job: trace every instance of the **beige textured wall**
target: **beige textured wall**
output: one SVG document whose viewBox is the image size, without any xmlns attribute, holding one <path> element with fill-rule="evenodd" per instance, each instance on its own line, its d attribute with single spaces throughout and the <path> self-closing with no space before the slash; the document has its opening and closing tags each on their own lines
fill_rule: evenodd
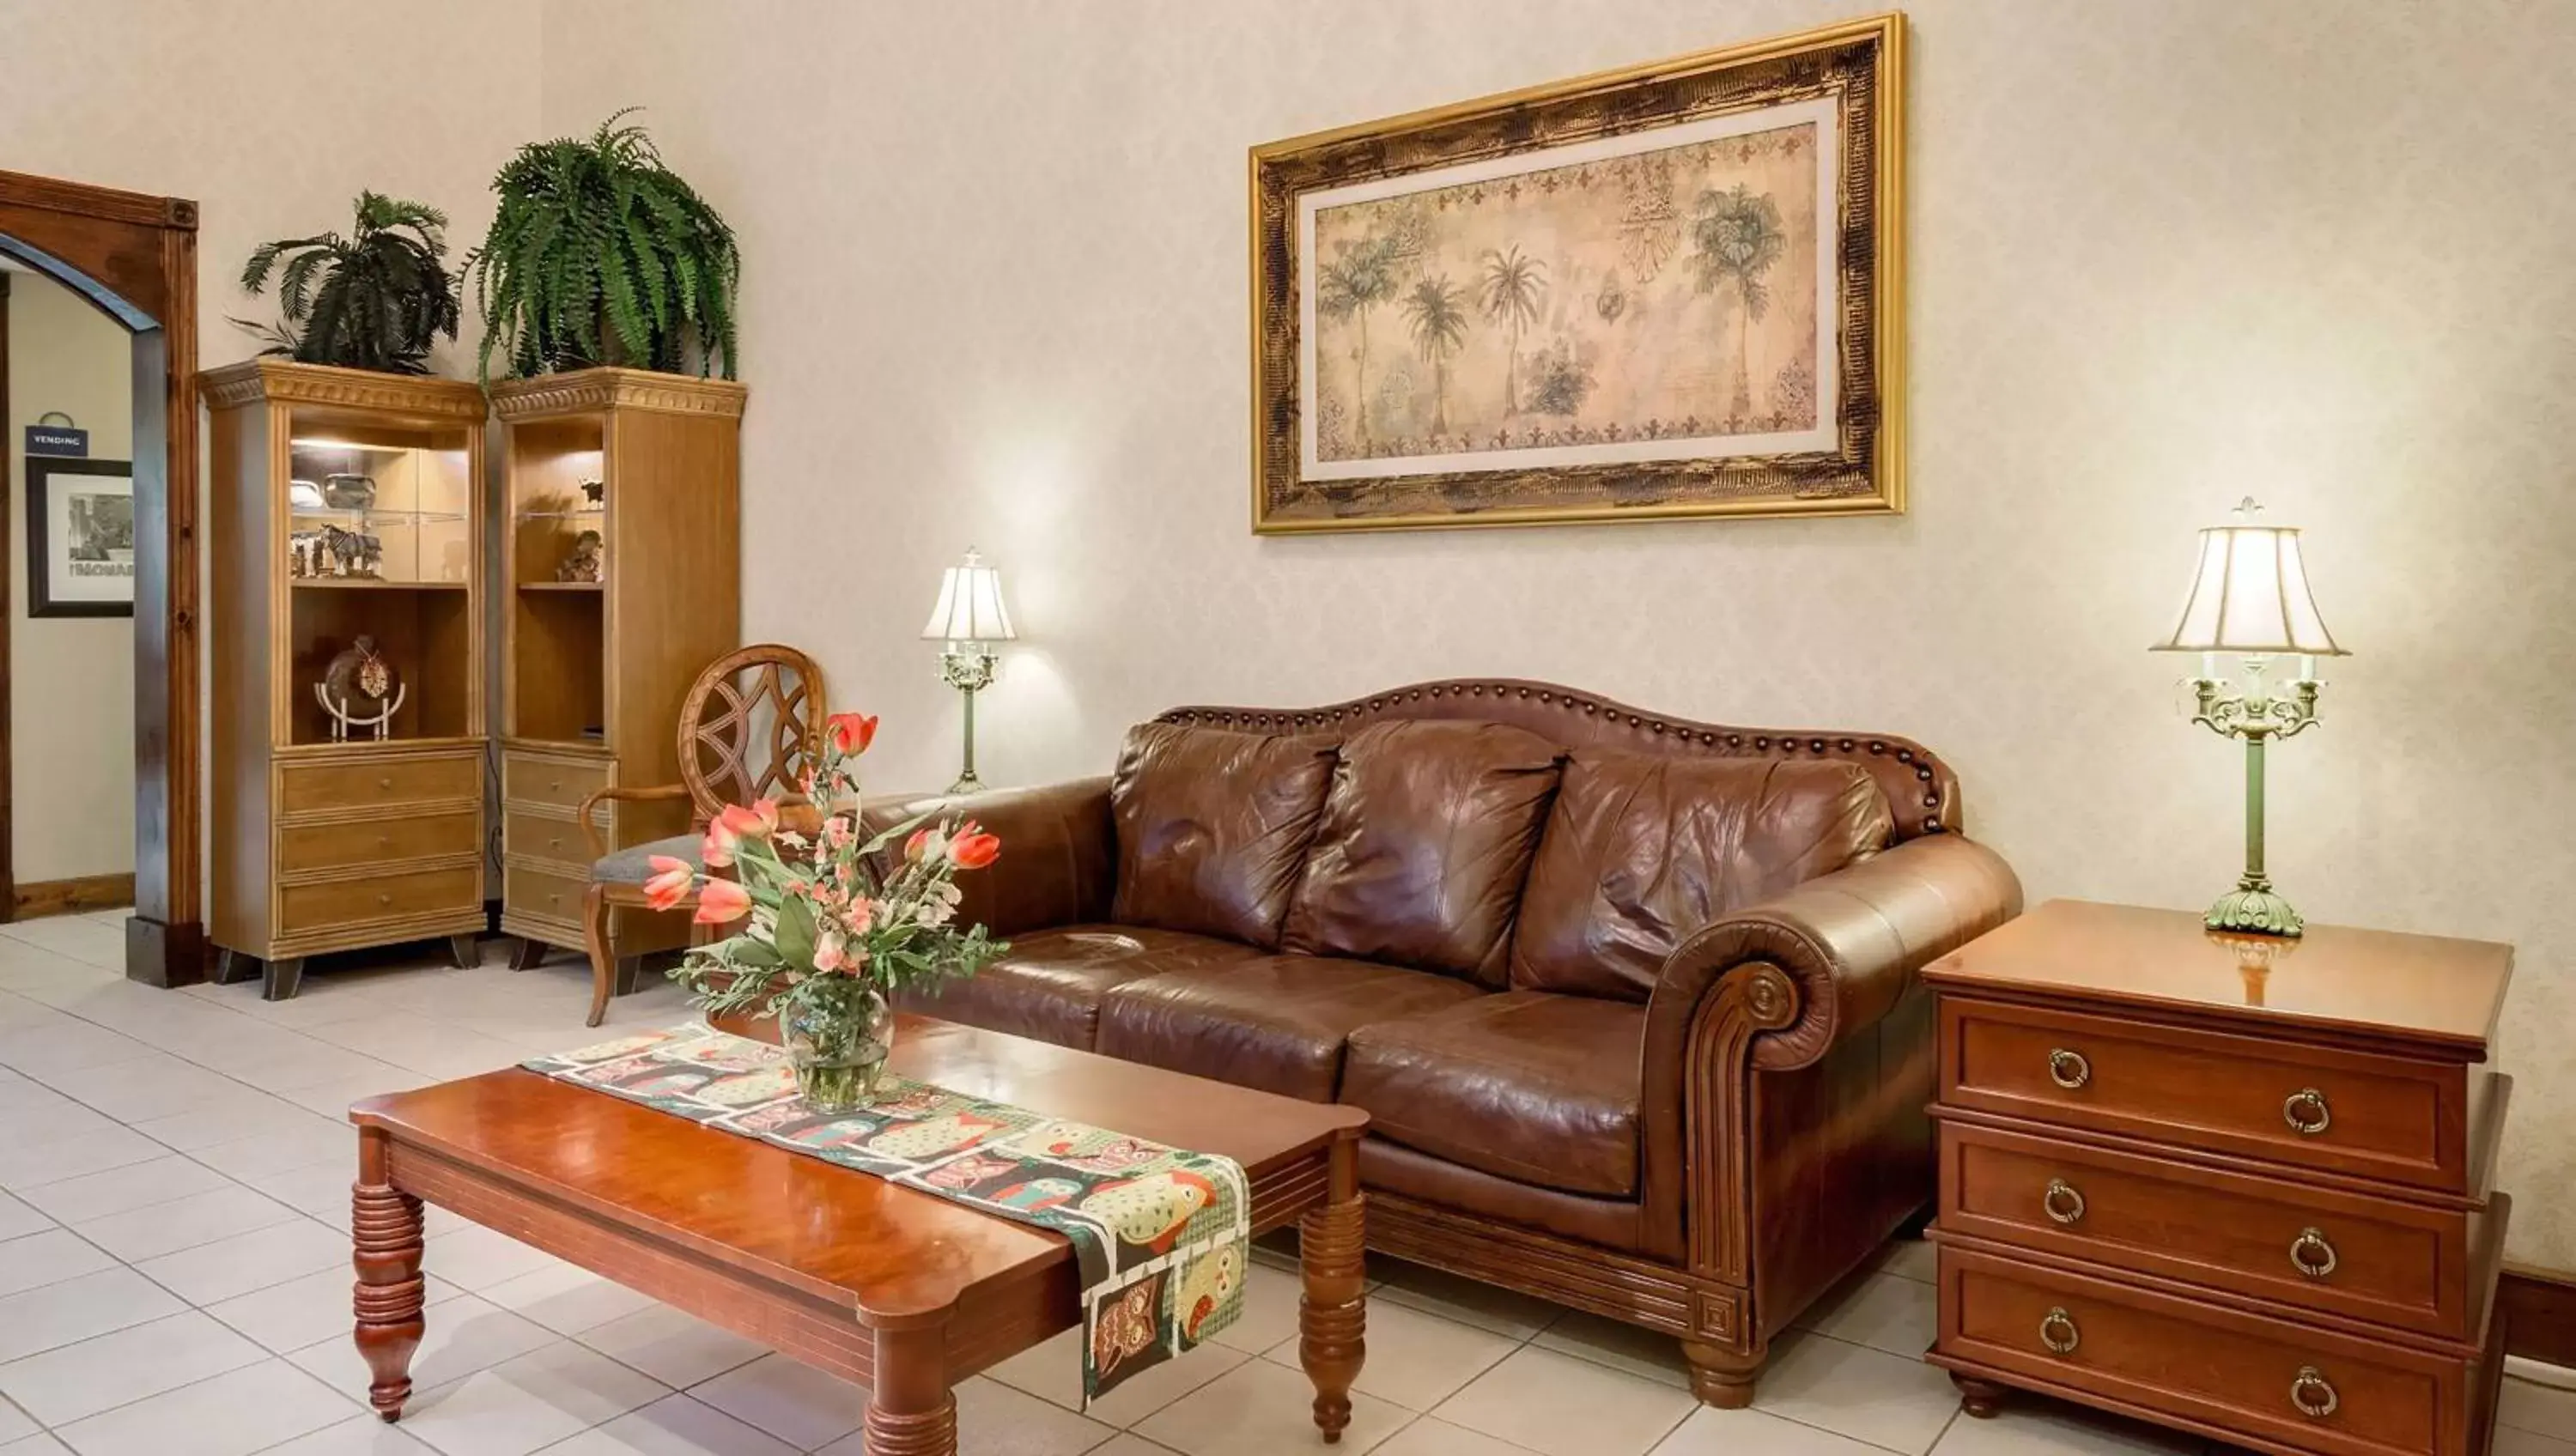
<svg viewBox="0 0 2576 1456">
<path fill-rule="evenodd" d="M 842 701 L 886 714 L 875 783 L 933 786 L 952 771 L 956 710 L 916 632 L 942 561 L 975 543 L 1004 565 L 1023 632 L 984 713 L 986 773 L 1004 783 L 1103 769 L 1124 724 L 1177 700 L 1312 704 L 1436 674 L 1507 673 L 1562 680 L 1677 713 L 1746 723 L 1874 726 L 1917 735 L 1958 761 L 1974 830 L 2012 858 L 2032 892 L 2199 906 L 2235 875 L 2240 755 L 2174 713 L 2180 663 L 2143 652 L 2180 600 L 2194 531 L 2250 490 L 2304 527 L 2323 611 L 2358 655 L 2333 667 L 2324 726 L 2275 754 L 2273 868 L 2314 917 L 2517 941 L 2522 961 L 2502 1040 L 2518 1091 L 2508 1158 L 2518 1258 L 2576 1268 L 2576 880 L 2570 461 L 2576 93 L 2528 58 L 2576 49 L 2576 5 L 2295 5 L 2283 0 L 1924 0 L 1912 7 L 1912 513 L 1902 518 L 1255 540 L 1247 531 L 1245 147 L 1277 137 L 1841 18 L 1825 0 L 1240 4 L 1198 0 L 837 6 L 555 0 L 547 6 L 547 124 L 563 130 L 639 102 L 669 153 L 741 229 L 747 254 L 746 625 L 818 651 Z"/>
<path fill-rule="evenodd" d="M 13 873 L 18 884 L 131 871 L 133 863 L 132 673 L 117 669 L 132 658 L 132 618 L 28 618 L 24 426 L 48 411 L 63 411 L 89 431 L 92 459 L 130 460 L 132 349 L 130 333 L 73 292 L 36 274 L 17 272 L 9 275 L 9 394 L 0 446 L 8 461 L 9 711 L 11 719 Z"/>
</svg>

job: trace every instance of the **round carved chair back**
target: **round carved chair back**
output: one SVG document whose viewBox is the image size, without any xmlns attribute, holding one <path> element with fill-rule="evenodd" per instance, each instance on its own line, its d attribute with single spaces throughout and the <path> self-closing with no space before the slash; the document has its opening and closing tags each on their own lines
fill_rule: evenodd
<svg viewBox="0 0 2576 1456">
<path fill-rule="evenodd" d="M 782 801 L 800 798 L 804 774 L 818 764 L 827 709 L 823 675 L 806 654 L 779 644 L 762 644 L 743 648 L 715 661 L 699 675 L 684 704 L 680 720 L 680 767 L 698 819 L 705 821 L 726 805 L 766 797 Z"/>
</svg>

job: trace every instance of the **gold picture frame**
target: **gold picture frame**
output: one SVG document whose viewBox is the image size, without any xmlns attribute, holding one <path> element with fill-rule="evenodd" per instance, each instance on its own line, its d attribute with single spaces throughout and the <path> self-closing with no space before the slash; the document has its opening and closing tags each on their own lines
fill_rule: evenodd
<svg viewBox="0 0 2576 1456">
<path fill-rule="evenodd" d="M 1257 146 L 1250 151 L 1253 530 L 1262 534 L 1754 516 L 1882 514 L 1903 512 L 1903 14 L 1892 13 Z"/>
</svg>

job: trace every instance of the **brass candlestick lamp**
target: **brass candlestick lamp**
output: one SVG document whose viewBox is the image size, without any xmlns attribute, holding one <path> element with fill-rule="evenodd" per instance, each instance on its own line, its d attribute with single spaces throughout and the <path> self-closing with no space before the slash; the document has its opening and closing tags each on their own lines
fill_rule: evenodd
<svg viewBox="0 0 2576 1456">
<path fill-rule="evenodd" d="M 993 682 L 998 659 L 991 644 L 1017 638 L 1003 601 L 997 568 L 985 564 L 977 551 L 969 549 L 960 565 L 945 568 L 936 607 L 920 636 L 945 643 L 940 660 L 943 682 L 964 694 L 963 770 L 948 792 L 965 794 L 982 788 L 975 766 L 975 695 Z"/>
<path fill-rule="evenodd" d="M 2204 924 L 2214 931 L 2297 937 L 2303 930 L 2302 918 L 2272 887 L 2265 869 L 2265 750 L 2270 740 L 2295 736 L 2316 722 L 2316 702 L 2322 683 L 2315 678 L 2315 657 L 2346 655 L 2323 625 L 2307 581 L 2296 528 L 2254 524 L 2261 507 L 2249 496 L 2236 508 L 2237 524 L 2204 528 L 2195 579 L 2175 631 L 2151 650 L 2199 652 L 2202 672 L 2190 681 L 2197 701 L 2193 721 L 2246 744 L 2246 865 L 2236 889 L 2211 905 Z M 2298 675 L 2282 697 L 2264 678 L 2274 655 L 2297 655 Z M 2220 654 L 2241 654 L 2242 686 L 2236 689 L 2218 673 Z"/>
</svg>

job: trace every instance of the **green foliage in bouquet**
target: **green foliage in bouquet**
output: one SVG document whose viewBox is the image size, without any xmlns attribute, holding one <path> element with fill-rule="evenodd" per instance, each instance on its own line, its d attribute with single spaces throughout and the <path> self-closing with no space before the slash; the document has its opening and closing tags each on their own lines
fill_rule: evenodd
<svg viewBox="0 0 2576 1456">
<path fill-rule="evenodd" d="M 271 241 L 253 251 L 239 280 L 249 295 L 260 296 L 273 273 L 278 273 L 281 321 L 274 326 L 231 320 L 271 341 L 264 354 L 288 356 L 300 362 L 412 375 L 427 373 L 427 358 L 436 337 L 457 338 L 461 314 L 459 278 L 444 268 L 446 215 L 433 207 L 366 191 L 356 199 L 353 231 Z"/>
</svg>

